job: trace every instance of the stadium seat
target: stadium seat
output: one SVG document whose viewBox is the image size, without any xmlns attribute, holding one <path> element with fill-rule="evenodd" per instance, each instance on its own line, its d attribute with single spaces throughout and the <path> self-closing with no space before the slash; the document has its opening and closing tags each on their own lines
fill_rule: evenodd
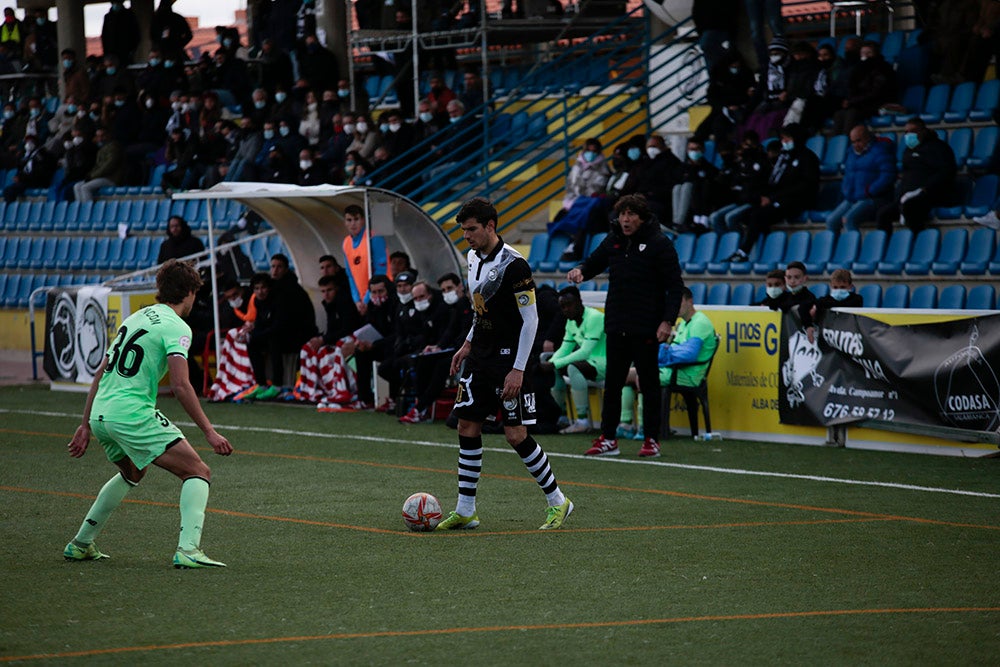
<svg viewBox="0 0 1000 667">
<path fill-rule="evenodd" d="M 776 230 L 769 233 L 757 242 L 761 245 L 760 255 L 756 261 L 752 265 L 753 272 L 759 274 L 764 274 L 778 267 L 778 265 L 784 258 L 788 235 L 784 231 Z"/>
<path fill-rule="evenodd" d="M 940 292 L 938 299 L 937 308 L 945 310 L 959 310 L 965 308 L 966 292 L 965 286 L 960 284 L 954 284 L 943 288 Z"/>
<path fill-rule="evenodd" d="M 84 268 L 90 270 L 119 272 L 121 267 L 117 266 L 118 259 L 121 254 L 121 249 L 125 241 L 117 237 L 110 237 L 102 236 L 97 239 L 97 243 Z"/>
<path fill-rule="evenodd" d="M 688 286 L 692 293 L 693 301 L 696 305 L 704 305 L 707 291 L 707 287 L 705 283 L 698 282 L 689 284 Z"/>
<path fill-rule="evenodd" d="M 820 164 L 820 171 L 821 175 L 832 175 L 839 174 L 843 166 L 846 156 L 846 152 L 849 145 L 849 137 L 846 135 L 836 135 L 828 138 L 822 160 Z"/>
<path fill-rule="evenodd" d="M 996 246 L 996 233 L 993 229 L 981 228 L 973 231 L 966 254 L 959 266 L 960 272 L 964 275 L 985 275 L 988 265 Z"/>
<path fill-rule="evenodd" d="M 896 30 L 885 34 L 882 40 L 881 52 L 885 60 L 891 64 L 895 62 L 905 44 L 906 35 L 904 31 Z"/>
<path fill-rule="evenodd" d="M 537 140 L 542 139 L 548 135 L 548 120 L 544 112 L 537 112 L 530 115 L 527 138 L 531 140 Z"/>
<path fill-rule="evenodd" d="M 995 124 L 987 127 L 980 128 L 976 133 L 972 148 L 966 162 L 967 169 L 984 169 L 991 166 L 992 157 L 997 141 L 1000 130 Z"/>
<path fill-rule="evenodd" d="M 841 268 L 850 269 L 858 254 L 858 250 L 861 240 L 861 233 L 857 230 L 848 230 L 841 233 L 838 238 L 834 248 L 832 257 L 825 267 L 828 272 Z"/>
<path fill-rule="evenodd" d="M 70 268 L 74 270 L 91 270 L 97 267 L 94 259 L 96 251 L 97 237 L 90 235 L 82 238 L 80 246 L 76 254 L 72 256 Z M 101 240 L 109 240 L 105 238 Z"/>
<path fill-rule="evenodd" d="M 673 243 L 678 257 L 679 263 L 683 266 L 691 259 L 695 245 L 696 237 L 693 233 L 685 233 L 677 236 Z"/>
<path fill-rule="evenodd" d="M 585 258 L 590 256 L 594 251 L 604 240 L 608 236 L 607 232 L 599 232 L 590 236 L 586 241 L 583 257 Z"/>
<path fill-rule="evenodd" d="M 7 247 L 9 240 L 16 240 L 16 237 L 9 236 L 5 235 L 0 235 L 0 268 L 4 268 L 6 261 L 6 255 Z"/>
<path fill-rule="evenodd" d="M 9 274 L 4 286 L 4 290 L 0 295 L 2 298 L 2 305 L 6 308 L 11 308 L 16 306 L 20 288 L 20 283 L 22 278 L 21 274 Z"/>
<path fill-rule="evenodd" d="M 713 261 L 718 240 L 718 235 L 714 231 L 705 233 L 698 237 L 690 260 L 683 268 L 686 273 L 705 273 L 708 263 Z"/>
<path fill-rule="evenodd" d="M 876 266 L 876 272 L 881 273 L 895 275 L 901 274 L 905 263 L 909 259 L 911 247 L 913 243 L 913 232 L 908 228 L 903 228 L 894 232 L 889 240 L 883 259 Z"/>
<path fill-rule="evenodd" d="M 949 123 L 964 122 L 968 116 L 973 104 L 975 98 L 976 86 L 975 82 L 967 81 L 957 85 L 952 92 L 951 99 L 947 109 L 943 115 L 943 120 Z"/>
<path fill-rule="evenodd" d="M 882 308 L 887 308 L 904 309 L 908 307 L 909 301 L 909 285 L 900 283 L 892 285 L 885 289 L 882 299 Z"/>
<path fill-rule="evenodd" d="M 814 275 L 822 274 L 826 269 L 827 264 L 831 260 L 833 253 L 835 235 L 831 230 L 824 230 L 812 234 L 809 252 L 804 261 L 807 270 L 807 274 Z"/>
<path fill-rule="evenodd" d="M 709 289 L 706 301 L 707 305 L 716 305 L 721 306 L 728 305 L 730 294 L 730 285 L 727 283 L 716 283 Z"/>
<path fill-rule="evenodd" d="M 816 223 L 824 223 L 832 210 L 842 201 L 843 196 L 841 186 L 841 181 L 837 180 L 821 181 L 814 209 L 809 210 L 807 214 L 809 221 Z"/>
<path fill-rule="evenodd" d="M 66 231 L 83 231 L 81 228 L 79 210 L 82 203 L 78 201 L 68 202 L 62 201 L 61 204 L 66 204 L 66 207 L 64 217 Z"/>
<path fill-rule="evenodd" d="M 863 298 L 863 306 L 867 308 L 877 308 L 881 307 L 882 288 L 878 283 L 873 284 L 868 284 L 861 286 L 858 290 L 858 294 Z"/>
<path fill-rule="evenodd" d="M 718 241 L 712 261 L 708 263 L 704 270 L 711 274 L 718 275 L 722 275 L 728 272 L 735 273 L 740 273 L 739 268 L 736 263 L 731 263 L 727 262 L 728 257 L 732 255 L 739 246 L 740 238 L 740 232 L 731 231 L 724 234 Z M 751 256 L 755 256 L 757 248 L 760 244 L 755 244 L 755 249 L 751 251 Z M 749 270 L 742 272 L 745 273 L 749 272 Z"/>
<path fill-rule="evenodd" d="M 954 152 L 957 166 L 960 170 L 964 167 L 970 154 L 973 140 L 973 132 L 972 128 L 966 127 L 951 130 L 948 134 L 948 143 Z"/>
<path fill-rule="evenodd" d="M 930 271 L 932 263 L 937 256 L 941 245 L 941 231 L 936 228 L 925 228 L 917 234 L 909 257 L 904 264 L 904 271 L 909 275 L 927 275 Z"/>
<path fill-rule="evenodd" d="M 922 84 L 928 80 L 931 54 L 929 45 L 914 44 L 905 46 L 896 61 L 896 76 L 899 87 L 904 90 L 909 86 Z"/>
<path fill-rule="evenodd" d="M 64 201 L 54 202 L 54 207 L 51 214 L 52 228 L 53 231 L 65 231 L 66 227 L 66 215 L 68 206 L 68 202 Z"/>
<path fill-rule="evenodd" d="M 17 209 L 16 215 L 14 221 L 14 229 L 20 231 L 28 231 L 30 226 L 29 215 L 36 202 L 22 201 Z"/>
<path fill-rule="evenodd" d="M 959 266 L 967 252 L 968 240 L 968 231 L 963 228 L 948 229 L 943 236 L 939 250 L 935 259 L 931 265 L 931 272 L 936 275 L 954 275 L 958 272 Z"/>
<path fill-rule="evenodd" d="M 741 283 L 732 287 L 729 300 L 729 305 L 738 306 L 748 306 L 752 303 L 754 295 L 754 285 L 751 283 Z"/>
<path fill-rule="evenodd" d="M 785 269 L 790 262 L 797 261 L 802 261 L 808 257 L 812 235 L 808 230 L 800 230 L 790 234 L 785 249 L 784 255 L 777 268 Z"/>
<path fill-rule="evenodd" d="M 947 202 L 945 206 L 938 206 L 933 209 L 933 216 L 939 220 L 957 220 L 961 218 L 964 208 L 968 201 L 972 190 L 972 183 L 967 175 L 959 175 L 956 178 Z"/>
<path fill-rule="evenodd" d="M 581 291 L 596 291 L 597 289 L 596 282 L 593 280 L 587 280 L 589 281 L 584 281 L 575 286 Z"/>
<path fill-rule="evenodd" d="M 993 112 L 1000 104 L 1000 80 L 996 79 L 992 79 L 982 82 L 977 92 L 975 101 L 969 113 L 968 118 L 969 121 L 980 122 L 991 120 Z"/>
<path fill-rule="evenodd" d="M 895 114 L 892 121 L 897 125 L 905 125 L 908 120 L 917 115 L 923 109 L 926 92 L 925 86 L 917 84 L 906 88 L 901 98 L 900 104 L 906 111 L 905 113 Z"/>
<path fill-rule="evenodd" d="M 138 237 L 136 253 L 130 268 L 137 270 L 148 268 L 156 264 L 156 258 L 158 254 L 159 244 L 154 245 L 150 236 Z"/>
<path fill-rule="evenodd" d="M 572 239 L 570 236 L 563 234 L 556 234 L 549 237 L 545 259 L 539 261 L 538 270 L 542 272 L 553 272 L 557 270 L 560 257 L 568 246 Z"/>
<path fill-rule="evenodd" d="M 72 237 L 64 236 L 58 237 L 49 237 L 55 239 L 55 245 L 51 254 L 43 257 L 43 268 L 47 270 L 53 270 L 65 267 L 69 259 L 70 248 Z"/>
<path fill-rule="evenodd" d="M 547 233 L 539 232 L 532 239 L 529 252 L 527 259 L 530 267 L 533 271 L 537 271 L 540 262 L 544 260 L 546 256 L 548 247 L 548 237 Z"/>
<path fill-rule="evenodd" d="M 976 178 L 971 192 L 963 209 L 964 216 L 971 219 L 975 217 L 984 215 L 991 210 L 997 197 L 998 181 L 998 176 L 995 174 L 987 174 Z"/>
<path fill-rule="evenodd" d="M 936 124 L 942 121 L 944 113 L 948 108 L 951 91 L 951 84 L 943 83 L 932 86 L 928 92 L 921 111 L 918 115 L 921 120 L 928 124 Z"/>
<path fill-rule="evenodd" d="M 994 286 L 990 284 L 980 284 L 969 289 L 966 301 L 965 308 L 969 310 L 993 310 L 996 306 L 996 291 Z"/>
<path fill-rule="evenodd" d="M 908 307 L 914 309 L 932 309 L 936 307 L 937 303 L 937 287 L 933 284 L 923 284 L 914 288 L 911 293 Z"/>
<path fill-rule="evenodd" d="M 814 295 L 818 299 L 829 295 L 829 283 L 817 283 L 810 286 L 810 290 Z"/>
<path fill-rule="evenodd" d="M 806 141 L 806 148 L 810 149 L 816 156 L 817 160 L 823 161 L 826 138 L 823 134 L 817 134 L 809 137 Z"/>
<path fill-rule="evenodd" d="M 38 216 L 34 224 L 34 229 L 45 232 L 50 232 L 54 230 L 54 224 L 53 215 L 55 207 L 55 202 L 49 201 L 44 201 L 41 205 Z"/>
</svg>

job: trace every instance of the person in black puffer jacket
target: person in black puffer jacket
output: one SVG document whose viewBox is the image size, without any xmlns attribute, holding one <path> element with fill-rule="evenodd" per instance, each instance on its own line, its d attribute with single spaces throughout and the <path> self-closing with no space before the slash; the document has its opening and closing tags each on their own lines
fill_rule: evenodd
<svg viewBox="0 0 1000 667">
<path fill-rule="evenodd" d="M 625 195 L 616 202 L 614 210 L 618 217 L 607 237 L 582 264 L 570 271 L 567 277 L 571 282 L 578 283 L 608 269 L 609 287 L 605 310 L 605 330 L 607 334 L 607 362 L 601 433 L 586 455 L 615 455 L 619 453 L 615 436 L 621 409 L 622 391 L 630 365 L 634 363 L 643 391 L 643 425 L 646 438 L 639 456 L 659 456 L 658 436 L 660 429 L 660 390 L 657 361 L 659 343 L 667 341 L 678 315 L 684 283 L 677 254 L 673 244 L 651 220 L 652 214 L 644 197 L 640 195 Z"/>
</svg>

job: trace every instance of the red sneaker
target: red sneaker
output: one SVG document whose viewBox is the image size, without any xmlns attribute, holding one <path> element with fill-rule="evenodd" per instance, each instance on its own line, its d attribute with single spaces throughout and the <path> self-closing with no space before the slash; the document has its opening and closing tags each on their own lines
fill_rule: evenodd
<svg viewBox="0 0 1000 667">
<path fill-rule="evenodd" d="M 616 439 L 607 439 L 601 435 L 594 439 L 591 447 L 585 452 L 585 456 L 616 456 L 620 454 Z"/>
<path fill-rule="evenodd" d="M 396 407 L 395 401 L 390 398 L 386 398 L 381 405 L 374 409 L 376 412 L 387 413 L 395 411 Z"/>
<path fill-rule="evenodd" d="M 638 453 L 638 457 L 649 458 L 660 457 L 660 447 L 658 442 L 652 437 L 646 437 L 644 442 Z"/>
<path fill-rule="evenodd" d="M 419 410 L 414 406 L 407 414 L 398 419 L 399 423 L 412 424 L 418 424 L 427 420 L 426 413 Z"/>
</svg>

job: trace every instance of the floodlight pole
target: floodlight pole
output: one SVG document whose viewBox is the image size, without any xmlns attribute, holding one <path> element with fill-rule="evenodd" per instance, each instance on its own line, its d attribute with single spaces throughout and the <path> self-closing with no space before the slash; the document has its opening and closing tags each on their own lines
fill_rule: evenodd
<svg viewBox="0 0 1000 667">
<path fill-rule="evenodd" d="M 211 285 L 215 337 L 217 354 L 215 355 L 216 363 L 215 373 L 218 373 L 219 352 L 221 344 L 221 329 L 217 287 L 217 275 L 213 216 L 212 209 L 213 199 L 206 200 L 208 232 Z"/>
</svg>

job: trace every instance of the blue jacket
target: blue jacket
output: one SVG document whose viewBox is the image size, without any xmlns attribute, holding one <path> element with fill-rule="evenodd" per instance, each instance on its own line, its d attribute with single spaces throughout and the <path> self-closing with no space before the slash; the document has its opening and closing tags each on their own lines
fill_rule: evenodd
<svg viewBox="0 0 1000 667">
<path fill-rule="evenodd" d="M 874 138 L 865 152 L 859 155 L 852 149 L 848 151 L 842 183 L 842 193 L 845 200 L 852 203 L 871 198 L 887 198 L 891 196 L 896 178 L 896 164 L 894 143 L 885 138 Z"/>
</svg>

